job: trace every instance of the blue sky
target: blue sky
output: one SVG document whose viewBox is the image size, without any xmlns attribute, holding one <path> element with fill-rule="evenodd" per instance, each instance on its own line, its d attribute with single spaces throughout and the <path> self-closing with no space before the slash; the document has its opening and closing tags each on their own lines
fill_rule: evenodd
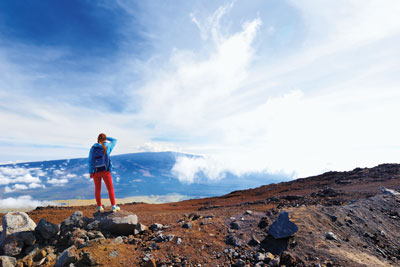
<svg viewBox="0 0 400 267">
<path fill-rule="evenodd" d="M 205 159 L 180 160 L 176 168 L 182 179 L 191 180 L 199 170 L 216 180 L 226 169 L 238 174 L 256 171 L 295 173 L 295 177 L 315 174 L 328 170 L 345 170 L 388 162 L 398 162 L 400 128 L 396 122 L 400 113 L 399 47 L 400 43 L 400 3 L 395 0 L 314 1 L 310 0 L 292 1 L 262 0 L 238 1 L 80 1 L 76 0 L 6 1 L 0 3 L 0 121 L 2 132 L 0 139 L 0 162 L 86 157 L 99 132 L 104 132 L 119 140 L 115 153 L 171 150 L 206 155 Z"/>
</svg>

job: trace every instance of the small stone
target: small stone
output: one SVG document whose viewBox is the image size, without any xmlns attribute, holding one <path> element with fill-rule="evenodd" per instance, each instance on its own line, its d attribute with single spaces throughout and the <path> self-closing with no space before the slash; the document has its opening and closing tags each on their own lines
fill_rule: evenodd
<svg viewBox="0 0 400 267">
<path fill-rule="evenodd" d="M 329 216 L 332 222 L 336 222 L 338 218 L 338 217 L 334 215 L 331 215 Z"/>
<path fill-rule="evenodd" d="M 141 223 L 138 223 L 136 226 L 136 230 L 140 233 L 142 233 L 148 230 L 148 227 L 145 225 Z M 161 227 L 162 229 L 162 226 Z"/>
<path fill-rule="evenodd" d="M 265 259 L 267 262 L 267 263 L 273 260 L 275 257 L 272 253 L 268 252 L 265 254 Z"/>
<path fill-rule="evenodd" d="M 266 258 L 264 253 L 257 252 L 255 256 L 255 258 L 257 262 L 262 261 L 266 260 L 264 259 Z"/>
<path fill-rule="evenodd" d="M 253 215 L 253 211 L 249 210 L 246 210 L 245 213 L 247 215 Z"/>
<path fill-rule="evenodd" d="M 115 251 L 110 252 L 109 255 L 111 258 L 115 258 L 119 256 L 119 253 L 118 252 L 114 250 Z"/>
<path fill-rule="evenodd" d="M 28 256 L 24 258 L 23 261 L 24 266 L 31 266 L 33 265 L 33 261 L 32 257 Z"/>
<path fill-rule="evenodd" d="M 98 264 L 94 257 L 88 252 L 84 252 L 82 255 L 82 261 L 85 265 L 90 266 L 94 266 L 98 265 Z"/>
<path fill-rule="evenodd" d="M 237 267 L 245 267 L 246 264 L 244 260 L 243 259 L 239 259 L 239 260 L 235 262 L 234 266 Z"/>
<path fill-rule="evenodd" d="M 157 223 L 153 223 L 155 224 L 150 225 L 149 229 L 153 231 L 155 231 L 162 230 L 163 226 L 164 225 Z"/>
<path fill-rule="evenodd" d="M 180 245 L 182 243 L 182 239 L 181 238 L 177 238 L 176 243 L 178 245 Z"/>
<path fill-rule="evenodd" d="M 89 231 L 91 232 L 87 232 L 87 235 L 89 239 L 105 239 L 104 235 L 99 231 Z"/>
<path fill-rule="evenodd" d="M 252 238 L 248 243 L 249 245 L 255 247 L 253 246 L 258 246 L 260 243 L 260 241 L 253 235 L 252 234 Z"/>
<path fill-rule="evenodd" d="M 263 229 L 270 225 L 270 219 L 267 217 L 263 217 L 263 219 L 262 217 L 259 223 L 258 226 L 260 229 Z"/>
<path fill-rule="evenodd" d="M 226 237 L 226 241 L 225 241 L 227 245 L 230 245 L 237 246 L 237 247 L 241 245 L 241 241 L 237 239 L 233 236 L 231 235 L 229 235 Z"/>
<path fill-rule="evenodd" d="M 182 228 L 189 229 L 193 227 L 192 223 L 188 222 L 187 222 L 183 224 Z"/>
<path fill-rule="evenodd" d="M 111 243 L 115 245 L 117 245 L 123 243 L 123 238 L 121 236 L 117 236 L 119 237 L 114 238 Z"/>
<path fill-rule="evenodd" d="M 142 266 L 145 267 L 155 267 L 157 266 L 156 261 L 155 259 L 149 259 L 149 260 L 145 262 Z"/>
<path fill-rule="evenodd" d="M 296 264 L 296 258 L 288 252 L 287 251 L 283 251 L 280 258 L 280 265 L 291 266 L 297 265 Z"/>
<path fill-rule="evenodd" d="M 338 239 L 336 235 L 332 232 L 327 232 L 325 235 L 326 239 L 330 240 L 334 240 L 337 241 Z"/>
<path fill-rule="evenodd" d="M 275 257 L 274 259 L 269 262 L 269 265 L 272 267 L 276 267 L 280 266 L 280 259 L 279 257 Z"/>
<path fill-rule="evenodd" d="M 35 254 L 34 261 L 39 261 L 43 259 L 45 256 L 46 258 L 47 253 L 45 249 L 40 250 L 36 255 Z"/>
<path fill-rule="evenodd" d="M 353 224 L 353 222 L 350 217 L 346 216 L 344 220 L 345 222 L 349 224 Z"/>
<path fill-rule="evenodd" d="M 238 223 L 236 222 L 231 222 L 230 225 L 231 228 L 236 230 L 240 230 L 238 229 L 240 228 Z"/>
<path fill-rule="evenodd" d="M 172 241 L 175 235 L 171 234 L 170 234 L 166 236 L 167 241 L 170 242 Z"/>
</svg>

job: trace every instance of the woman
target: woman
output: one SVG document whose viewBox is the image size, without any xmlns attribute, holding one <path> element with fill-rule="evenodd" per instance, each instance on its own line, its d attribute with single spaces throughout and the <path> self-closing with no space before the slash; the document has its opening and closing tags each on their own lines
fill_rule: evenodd
<svg viewBox="0 0 400 267">
<path fill-rule="evenodd" d="M 98 142 L 94 144 L 91 148 L 89 155 L 89 169 L 90 177 L 93 178 L 95 185 L 95 196 L 97 204 L 97 209 L 99 212 L 104 211 L 101 202 L 101 179 L 103 178 L 107 188 L 109 194 L 109 198 L 112 206 L 112 212 L 117 211 L 121 209 L 116 205 L 115 201 L 115 197 L 112 180 L 111 173 L 110 171 L 113 167 L 110 160 L 110 154 L 114 147 L 117 141 L 116 139 L 110 137 L 106 137 L 105 133 L 101 133 L 98 137 Z"/>
</svg>

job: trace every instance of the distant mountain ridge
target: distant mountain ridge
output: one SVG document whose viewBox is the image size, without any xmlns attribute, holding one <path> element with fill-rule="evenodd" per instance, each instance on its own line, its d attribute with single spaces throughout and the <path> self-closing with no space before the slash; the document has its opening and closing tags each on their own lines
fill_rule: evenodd
<svg viewBox="0 0 400 267">
<path fill-rule="evenodd" d="M 139 196 L 178 194 L 185 198 L 194 198 L 223 195 L 232 191 L 251 188 L 277 181 L 287 180 L 290 178 L 278 175 L 256 174 L 251 174 L 241 177 L 236 176 L 230 173 L 226 173 L 226 178 L 216 181 L 201 180 L 191 184 L 181 182 L 171 171 L 178 157 L 200 157 L 194 155 L 172 152 L 143 152 L 117 155 L 111 157 L 114 166 L 113 177 L 115 191 L 117 198 Z M 56 160 L 8 164 L 0 165 L 0 190 L 1 198 L 29 195 L 38 200 L 81 199 L 94 199 L 94 183 L 89 177 L 87 162 L 87 158 Z M 107 191 L 103 183 L 102 197 L 107 198 Z"/>
</svg>

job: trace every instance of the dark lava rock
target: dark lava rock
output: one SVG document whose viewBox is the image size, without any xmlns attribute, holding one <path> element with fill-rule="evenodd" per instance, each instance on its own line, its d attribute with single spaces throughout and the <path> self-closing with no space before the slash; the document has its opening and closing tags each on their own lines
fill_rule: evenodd
<svg viewBox="0 0 400 267">
<path fill-rule="evenodd" d="M 226 244 L 234 246 L 239 246 L 241 245 L 241 241 L 233 236 L 232 235 L 228 235 L 226 238 Z"/>
<path fill-rule="evenodd" d="M 83 214 L 81 211 L 75 211 L 71 216 L 63 221 L 62 220 L 61 227 L 60 227 L 62 230 L 66 228 L 71 229 L 75 227 L 83 228 L 85 223 L 84 222 L 82 218 Z"/>
<path fill-rule="evenodd" d="M 336 222 L 338 218 L 336 217 L 338 216 L 332 215 L 329 216 L 332 222 Z"/>
<path fill-rule="evenodd" d="M 98 265 L 98 264 L 93 256 L 88 252 L 84 252 L 82 255 L 82 258 L 81 262 L 86 266 L 94 266 Z"/>
<path fill-rule="evenodd" d="M 270 234 L 276 239 L 287 238 L 291 236 L 296 233 L 298 229 L 297 225 L 289 220 L 289 217 L 287 212 L 281 212 L 279 215 L 278 219 L 274 221 L 272 225 L 269 227 L 268 232 Z"/>
<path fill-rule="evenodd" d="M 270 219 L 267 217 L 263 217 L 263 219 L 262 217 L 259 223 L 258 226 L 260 229 L 263 229 L 270 225 L 271 223 Z"/>
<path fill-rule="evenodd" d="M 47 240 L 55 236 L 58 232 L 60 228 L 59 225 L 55 224 L 49 222 L 44 219 L 41 219 L 35 229 L 35 233 L 39 234 L 43 239 Z"/>
<path fill-rule="evenodd" d="M 280 258 L 280 264 L 288 267 L 295 266 L 296 264 L 296 258 L 288 252 L 287 251 L 283 251 Z"/>
<path fill-rule="evenodd" d="M 193 227 L 192 223 L 188 222 L 187 222 L 183 224 L 182 227 L 182 228 L 189 229 Z"/>
<path fill-rule="evenodd" d="M 327 187 L 322 190 L 320 190 L 317 194 L 318 196 L 323 197 L 335 197 L 339 195 L 339 193 L 332 188 L 331 187 Z"/>
<path fill-rule="evenodd" d="M 75 246 L 71 246 L 63 251 L 57 259 L 56 263 L 55 263 L 54 267 L 60 267 L 67 266 L 71 263 L 73 263 L 77 261 L 79 257 L 78 258 L 77 250 Z"/>
<path fill-rule="evenodd" d="M 248 245 L 253 246 L 257 246 L 261 243 L 260 242 L 254 235 L 252 235 L 252 239 L 248 242 Z"/>
<path fill-rule="evenodd" d="M 162 230 L 163 226 L 164 225 L 157 223 L 153 223 L 155 224 L 150 225 L 149 229 L 153 231 L 155 231 Z"/>
<path fill-rule="evenodd" d="M 234 229 L 239 230 L 240 226 L 239 228 L 239 223 L 237 222 L 231 222 L 230 225 L 231 228 Z"/>
</svg>

